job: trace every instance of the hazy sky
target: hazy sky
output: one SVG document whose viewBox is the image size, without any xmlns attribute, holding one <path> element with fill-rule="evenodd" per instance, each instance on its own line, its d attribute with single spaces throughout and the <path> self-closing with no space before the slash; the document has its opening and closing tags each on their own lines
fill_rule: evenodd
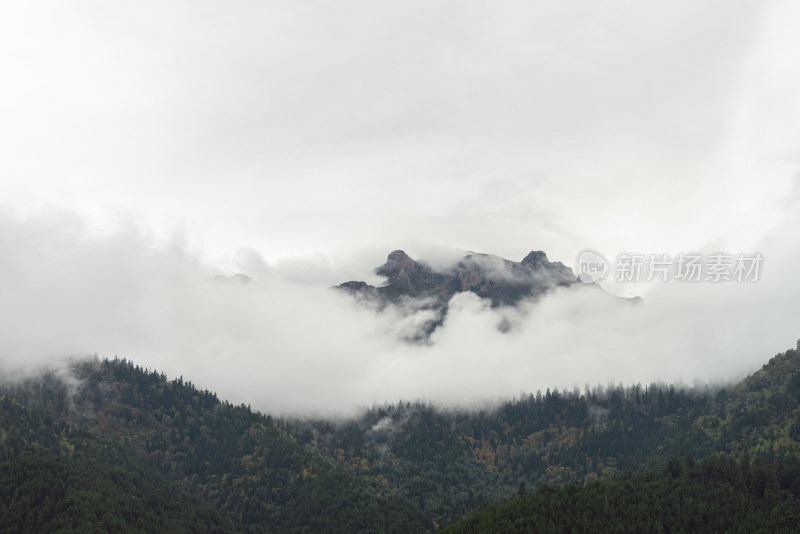
<svg viewBox="0 0 800 534">
<path fill-rule="evenodd" d="M 268 409 L 350 408 L 359 403 L 415 396 L 458 402 L 585 382 L 713 379 L 744 374 L 800 337 L 798 202 L 800 198 L 800 5 L 794 2 L 236 2 L 184 1 L 115 3 L 77 0 L 8 3 L 0 17 L 0 360 L 8 367 L 69 354 L 120 354 Z M 618 294 L 646 293 L 646 307 L 610 310 L 568 292 L 554 296 L 519 318 L 518 335 L 501 337 L 493 326 L 502 318 L 467 296 L 453 303 L 455 312 L 429 348 L 398 345 L 397 333 L 419 317 L 374 317 L 325 291 L 330 284 L 366 277 L 395 248 L 437 263 L 468 249 L 519 260 L 534 248 L 568 264 L 586 246 L 613 256 L 620 252 L 673 253 L 696 251 L 762 252 L 764 277 L 757 283 L 607 287 Z M 254 275 L 259 285 L 208 287 L 209 276 L 239 271 Z"/>
</svg>

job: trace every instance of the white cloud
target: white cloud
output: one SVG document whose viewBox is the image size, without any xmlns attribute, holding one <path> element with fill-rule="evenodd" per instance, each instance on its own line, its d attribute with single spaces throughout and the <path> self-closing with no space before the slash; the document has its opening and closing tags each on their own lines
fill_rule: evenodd
<svg viewBox="0 0 800 534">
<path fill-rule="evenodd" d="M 535 304 L 527 303 L 519 310 L 493 309 L 473 294 L 455 295 L 443 325 L 434 332 L 428 345 L 401 342 L 426 317 L 406 310 L 388 310 L 382 314 L 355 305 L 346 295 L 329 289 L 327 284 L 293 280 L 267 264 L 253 283 L 214 281 L 215 267 L 204 262 L 180 240 L 161 240 L 134 224 L 105 236 L 89 236 L 79 216 L 58 213 L 22 220 L 8 216 L 0 217 L 0 288 L 0 357 L 4 371 L 34 370 L 43 364 L 55 365 L 65 357 L 86 354 L 126 357 L 175 377 L 180 375 L 235 402 L 245 402 L 270 413 L 347 413 L 374 402 L 421 398 L 448 405 L 467 405 L 509 397 L 517 392 L 590 383 L 713 380 L 742 376 L 799 337 L 796 305 L 798 290 L 794 268 L 800 258 L 790 226 L 774 236 L 773 245 L 763 249 L 765 261 L 762 281 L 751 284 L 662 284 L 649 293 L 644 303 L 635 306 L 588 287 L 558 290 Z M 497 328 L 505 318 L 513 327 L 506 335 Z"/>
<path fill-rule="evenodd" d="M 66 354 L 119 354 L 268 410 L 349 409 L 358 404 L 418 396 L 456 403 L 561 384 L 739 375 L 797 338 L 795 217 L 800 164 L 800 60 L 800 10 L 795 3 L 672 2 L 661 5 L 640 3 L 264 2 L 146 1 L 126 4 L 81 0 L 9 4 L 0 18 L 0 268 L 0 356 L 5 367 L 41 363 Z M 652 286 L 642 307 L 624 307 L 585 293 L 560 292 L 523 314 L 487 309 L 471 296 L 459 296 L 430 347 L 396 343 L 424 318 L 404 310 L 379 316 L 353 307 L 327 287 L 353 278 L 381 283 L 371 272 L 396 247 L 441 268 L 471 249 L 518 261 L 535 248 L 570 266 L 575 253 L 587 246 L 612 257 L 623 251 L 676 254 L 696 250 L 761 251 L 765 257 L 764 280 L 752 286 Z M 248 273 L 258 284 L 213 284 L 208 279 L 218 274 Z M 516 327 L 500 336 L 496 325 L 505 320 Z"/>
<path fill-rule="evenodd" d="M 285 3 L 138 2 L 127 6 L 84 0 L 11 5 L 0 22 L 0 57 L 7 71 L 0 89 L 0 175 L 6 200 L 28 210 L 47 204 L 67 206 L 106 224 L 120 210 L 139 215 L 157 228 L 183 225 L 188 239 L 221 253 L 239 246 L 255 247 L 270 260 L 380 248 L 447 247 L 491 252 L 517 260 L 533 247 L 547 250 L 552 258 L 568 261 L 573 250 L 590 246 L 604 250 L 700 248 L 713 241 L 738 242 L 745 248 L 781 223 L 787 208 L 774 209 L 791 188 L 790 177 L 797 172 L 799 64 L 798 9 L 791 3 L 671 2 L 663 5 L 643 4 L 387 2 Z"/>
</svg>

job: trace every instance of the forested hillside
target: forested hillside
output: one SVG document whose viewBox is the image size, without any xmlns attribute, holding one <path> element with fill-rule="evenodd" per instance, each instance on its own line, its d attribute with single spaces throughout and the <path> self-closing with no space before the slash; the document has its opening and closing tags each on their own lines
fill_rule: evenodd
<svg viewBox="0 0 800 534">
<path fill-rule="evenodd" d="M 763 462 L 759 456 L 753 460 L 746 454 L 739 460 L 726 455 L 716 454 L 697 464 L 690 456 L 686 461 L 671 460 L 664 471 L 622 475 L 610 481 L 595 481 L 581 487 L 574 483 L 558 486 L 542 485 L 534 492 L 525 492 L 523 487 L 516 497 L 483 509 L 444 530 L 448 534 L 488 533 L 507 534 L 536 532 L 563 533 L 584 532 L 665 533 L 669 532 L 787 533 L 796 532 L 800 521 L 800 486 L 796 483 L 800 472 L 797 462 L 788 468 L 779 463 L 777 468 Z"/>
<path fill-rule="evenodd" d="M 402 499 L 377 494 L 347 470 L 299 443 L 269 417 L 253 412 L 248 408 L 219 401 L 213 393 L 198 390 L 181 379 L 170 381 L 156 372 L 148 372 L 125 361 L 85 361 L 74 368 L 75 377 L 81 381 L 81 386 L 72 391 L 52 374 L 17 388 L 17 393 L 63 420 L 72 421 L 129 447 L 180 487 L 195 494 L 238 525 L 260 531 L 264 525 L 281 532 L 338 532 L 349 531 L 418 532 L 432 529 L 431 520 Z"/>
<path fill-rule="evenodd" d="M 173 380 L 124 360 L 87 360 L 74 365 L 67 380 L 50 374 L 5 388 L 3 425 L 3 488 L 12 488 L 20 478 L 51 481 L 43 472 L 63 473 L 57 477 L 84 480 L 86 488 L 104 487 L 110 465 L 132 466 L 151 482 L 146 495 L 174 495 L 176 499 L 150 508 L 155 517 L 183 498 L 197 499 L 192 505 L 179 505 L 207 525 L 256 531 L 266 526 L 281 532 L 428 532 L 517 493 L 521 485 L 532 491 L 539 487 L 572 483 L 589 488 L 613 488 L 595 484 L 634 472 L 650 472 L 624 484 L 661 484 L 652 478 L 671 465 L 671 458 L 707 458 L 716 452 L 747 459 L 773 470 L 783 489 L 795 495 L 800 432 L 800 353 L 790 350 L 775 357 L 759 371 L 728 390 L 689 389 L 657 384 L 526 394 L 489 411 L 444 410 L 428 404 L 403 402 L 376 406 L 348 421 L 277 419 L 225 402 L 181 379 Z M 90 442 L 112 444 L 126 462 L 80 452 L 80 435 Z M 31 498 L 20 494 L 9 502 L 15 513 L 47 497 L 34 484 Z M 143 484 L 126 485 L 124 472 L 117 490 L 105 492 L 108 496 L 141 495 Z M 47 509 L 58 515 L 71 506 L 55 506 L 51 495 Z M 47 458 L 31 457 L 32 452 L 49 451 Z M 682 466 L 681 472 L 692 472 L 693 466 Z M 173 486 L 181 492 L 161 491 Z"/>
<path fill-rule="evenodd" d="M 715 450 L 739 453 L 746 452 L 763 455 L 770 462 L 800 456 L 800 350 L 789 350 L 774 357 L 758 371 L 734 387 L 715 404 L 709 413 L 698 418 L 693 426 L 703 431 L 704 435 L 697 437 L 698 441 L 710 443 Z"/>
<path fill-rule="evenodd" d="M 233 532 L 233 524 L 198 497 L 178 487 L 123 446 L 54 420 L 50 415 L 25 405 L 8 395 L 1 395 L 0 400 L 0 434 L 2 441 L 0 448 L 0 532 L 107 532 L 111 531 L 172 532 Z"/>
<path fill-rule="evenodd" d="M 513 492 L 521 481 L 533 488 L 542 483 L 586 482 L 648 467 L 660 468 L 672 456 L 690 453 L 701 455 L 714 449 L 694 423 L 698 417 L 709 412 L 714 405 L 713 393 L 653 384 L 649 386 L 619 387 L 580 393 L 551 391 L 508 402 L 496 409 L 476 412 L 442 410 L 426 404 L 401 403 L 373 408 L 358 419 L 334 425 L 327 421 L 295 422 L 292 429 L 302 442 L 310 444 L 371 480 L 379 487 L 390 489 L 449 521 L 478 506 L 493 502 Z"/>
</svg>

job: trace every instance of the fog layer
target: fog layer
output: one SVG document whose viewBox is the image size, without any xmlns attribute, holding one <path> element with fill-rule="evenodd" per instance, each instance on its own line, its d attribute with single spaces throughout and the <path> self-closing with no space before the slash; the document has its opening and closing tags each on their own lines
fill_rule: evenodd
<svg viewBox="0 0 800 534">
<path fill-rule="evenodd" d="M 49 212 L 25 219 L 0 211 L 0 359 L 3 373 L 33 373 L 43 366 L 61 366 L 65 358 L 97 353 L 101 357 L 120 356 L 218 392 L 221 397 L 275 414 L 348 413 L 375 402 L 422 399 L 448 405 L 470 405 L 546 388 L 661 380 L 686 383 L 742 377 L 800 337 L 796 268 L 799 257 L 789 224 L 760 249 L 765 257 L 762 278 L 756 283 L 699 284 L 659 283 L 650 286 L 643 303 L 635 306 L 599 291 L 558 289 L 536 303 L 526 301 L 517 309 L 493 308 L 473 294 L 458 294 L 452 299 L 443 325 L 432 334 L 429 344 L 410 344 L 401 340 L 428 316 L 391 308 L 381 313 L 355 304 L 349 296 L 328 287 L 342 262 L 315 257 L 268 264 L 253 250 L 242 251 L 223 269 L 177 235 L 164 239 L 129 221 L 101 234 L 91 231 L 80 217 L 68 212 Z M 253 282 L 214 278 L 236 272 L 247 274 Z M 504 321 L 513 327 L 504 335 L 497 326 Z"/>
</svg>

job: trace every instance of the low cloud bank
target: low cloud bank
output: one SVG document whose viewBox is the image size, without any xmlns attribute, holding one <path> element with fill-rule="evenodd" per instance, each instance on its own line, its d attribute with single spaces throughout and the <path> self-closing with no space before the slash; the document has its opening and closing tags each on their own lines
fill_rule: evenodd
<svg viewBox="0 0 800 534">
<path fill-rule="evenodd" d="M 96 353 L 102 357 L 122 356 L 175 377 L 179 375 L 236 403 L 243 402 L 270 413 L 291 415 L 348 414 L 376 402 L 422 399 L 449 406 L 470 406 L 541 389 L 615 383 L 646 383 L 657 380 L 688 383 L 740 378 L 800 337 L 795 249 L 780 246 L 795 242 L 788 231 L 775 235 L 765 252 L 764 278 L 752 284 L 660 284 L 649 290 L 643 303 L 635 305 L 586 288 L 558 289 L 537 302 L 525 302 L 517 309 L 492 308 L 472 293 L 456 294 L 443 323 L 432 335 L 428 344 L 412 344 L 402 341 L 432 313 L 391 307 L 382 313 L 355 304 L 347 294 L 329 289 L 336 263 L 317 258 L 269 264 L 251 250 L 241 254 L 237 269 L 253 279 L 252 283 L 214 278 L 223 272 L 180 239 L 161 239 L 136 224 L 126 224 L 103 234 L 92 233 L 81 218 L 69 213 L 51 213 L 23 219 L 0 214 L 0 368 L 5 375 L 31 374 L 46 366 L 60 366 L 66 358 Z"/>
</svg>

